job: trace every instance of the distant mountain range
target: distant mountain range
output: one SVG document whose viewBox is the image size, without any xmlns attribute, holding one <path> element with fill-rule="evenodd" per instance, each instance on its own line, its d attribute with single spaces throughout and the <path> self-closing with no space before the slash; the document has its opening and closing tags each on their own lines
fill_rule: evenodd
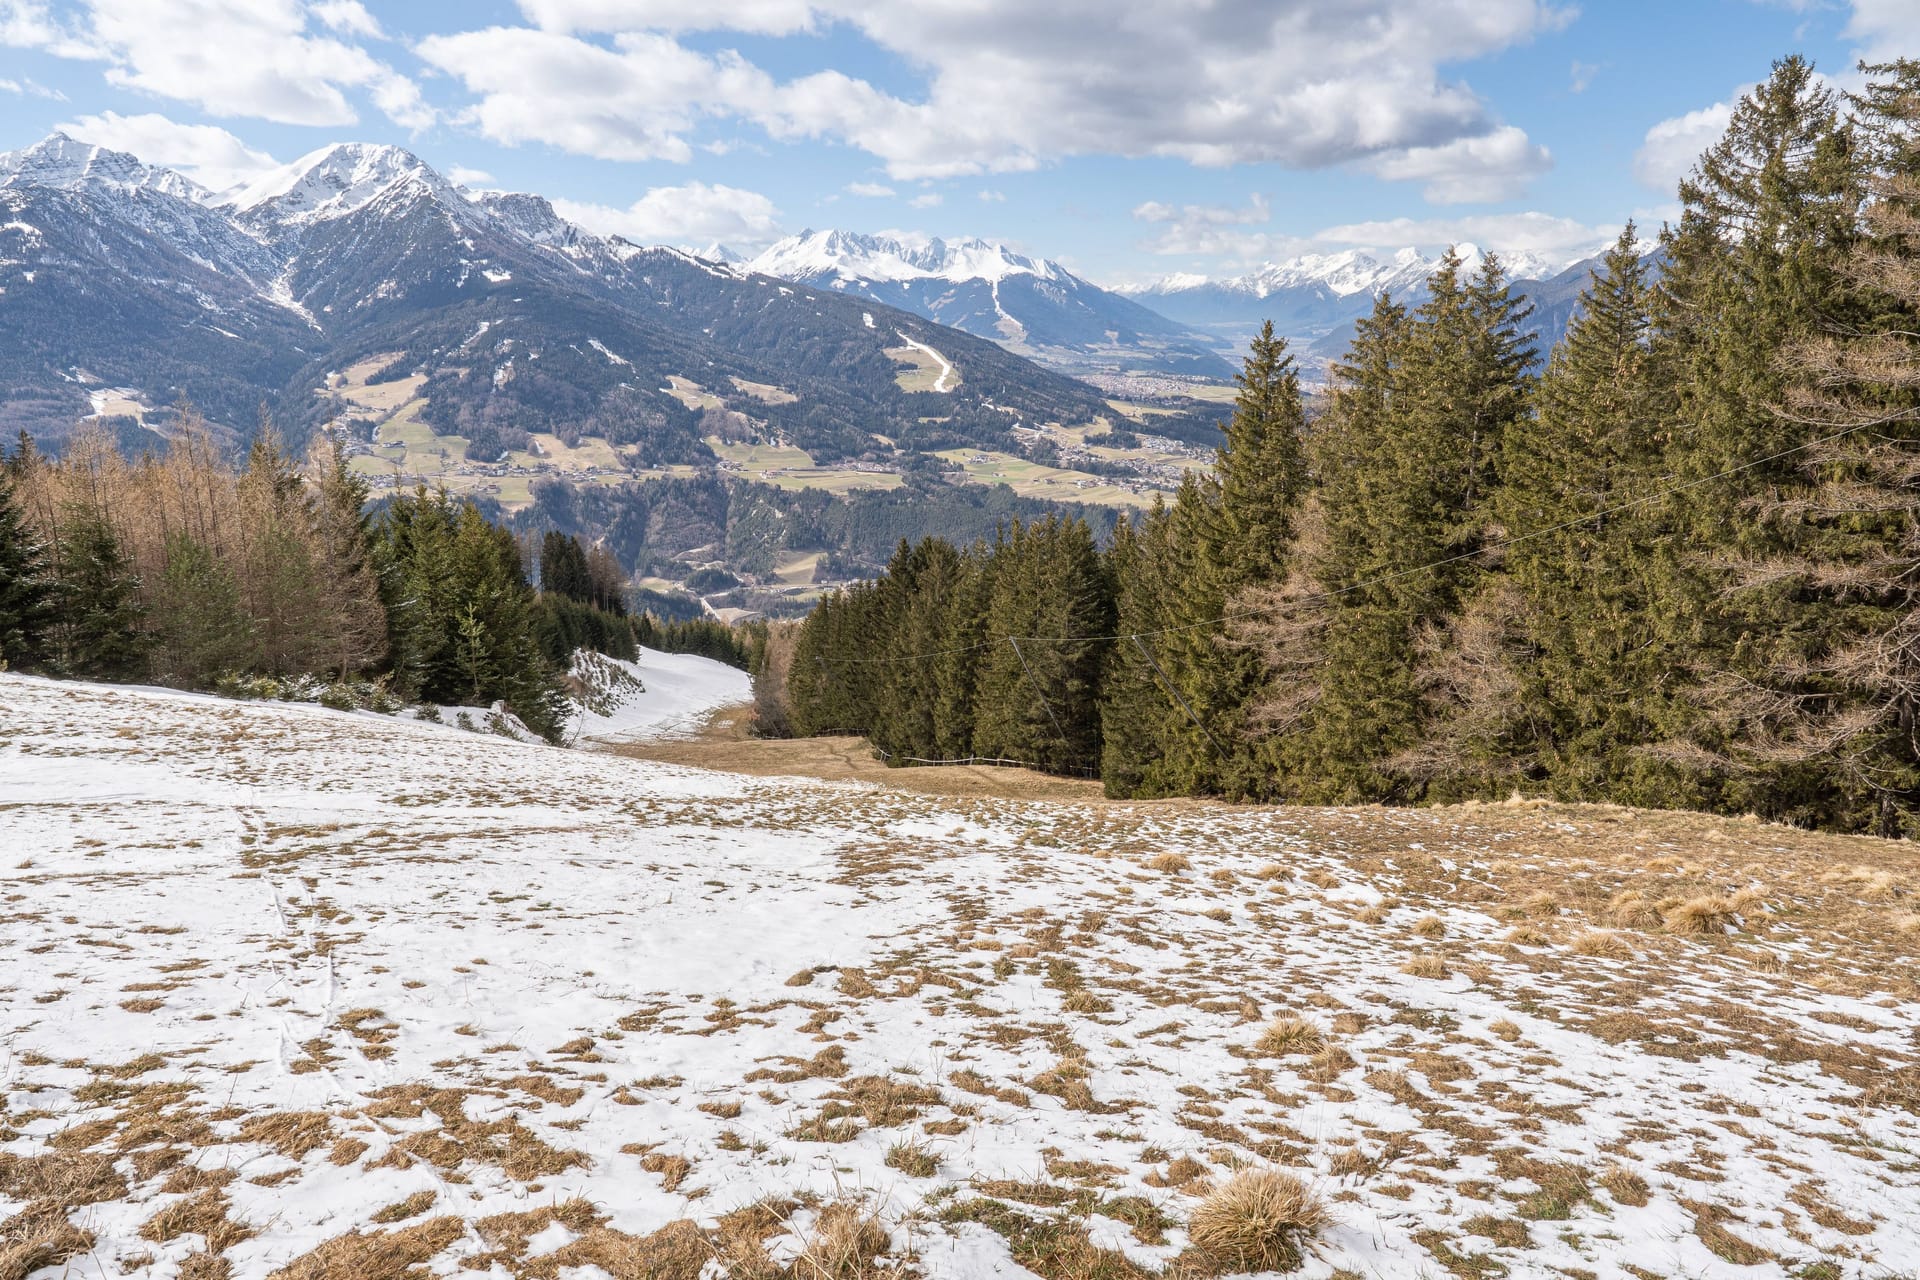
<svg viewBox="0 0 1920 1280">
<path fill-rule="evenodd" d="M 1024 256 L 997 242 L 978 238 L 948 240 L 860 234 L 841 230 L 809 230 L 779 241 L 743 265 L 749 270 L 881 302 L 994 341 L 1055 368 L 1074 373 L 1158 372 L 1217 378 L 1230 377 L 1235 367 L 1215 349 L 1215 339 L 1168 315 L 1077 277 L 1056 262 Z"/>
<path fill-rule="evenodd" d="M 229 193 L 212 194 L 175 172 L 58 135 L 0 158 L 0 431 L 28 430 L 56 441 L 84 417 L 110 421 L 122 432 L 165 431 L 172 406 L 185 399 L 234 436 L 250 431 L 263 402 L 295 440 L 343 407 L 321 391 L 337 371 L 379 356 L 382 378 L 420 377 L 421 423 L 480 441 L 554 431 L 599 434 L 660 461 L 699 461 L 716 411 L 831 460 L 881 451 L 1008 445 L 1023 421 L 1087 422 L 1108 410 L 1096 391 L 984 340 L 882 302 L 584 231 L 535 195 L 467 192 L 396 146 L 331 145 Z M 925 386 L 907 375 L 936 357 L 949 373 Z"/>
<path fill-rule="evenodd" d="M 1291 340 L 1310 368 L 1322 366 L 1344 353 L 1356 320 L 1368 313 L 1381 291 L 1415 306 L 1427 296 L 1426 282 L 1439 264 L 1441 255 L 1409 247 L 1378 257 L 1359 250 L 1304 256 L 1265 265 L 1243 275 L 1217 280 L 1195 275 L 1175 275 L 1125 293 L 1135 301 L 1206 334 L 1223 349 L 1239 349 L 1266 319 Z M 1527 295 L 1536 308 L 1533 320 L 1543 357 L 1564 331 L 1579 296 L 1606 246 L 1598 243 L 1581 251 L 1556 255 L 1496 252 L 1516 292 Z M 1478 269 L 1488 252 L 1469 242 L 1455 246 L 1468 273 Z"/>
</svg>

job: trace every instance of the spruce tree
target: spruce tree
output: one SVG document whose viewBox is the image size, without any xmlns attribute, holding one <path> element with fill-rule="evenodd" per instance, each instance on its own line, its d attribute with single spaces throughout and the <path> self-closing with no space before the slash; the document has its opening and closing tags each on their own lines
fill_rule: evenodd
<svg viewBox="0 0 1920 1280">
<path fill-rule="evenodd" d="M 45 656 L 47 632 L 53 621 L 55 595 L 47 549 L 27 523 L 8 477 L 0 474 L 0 669 L 18 669 L 33 665 Z M 31 448 L 31 441 L 24 441 L 23 448 Z"/>
<path fill-rule="evenodd" d="M 64 674 L 111 681 L 136 680 L 145 674 L 148 642 L 142 628 L 144 613 L 140 599 L 140 581 L 122 550 L 117 535 L 105 519 L 76 506 L 68 511 L 56 560 L 56 621 L 52 631 L 56 667 Z"/>
<path fill-rule="evenodd" d="M 224 674 L 249 670 L 258 656 L 251 622 L 244 610 L 233 574 L 205 545 L 181 532 L 167 539 L 165 568 L 154 590 L 150 616 L 154 634 L 153 668 L 161 681 L 189 688 L 209 688 Z"/>
</svg>

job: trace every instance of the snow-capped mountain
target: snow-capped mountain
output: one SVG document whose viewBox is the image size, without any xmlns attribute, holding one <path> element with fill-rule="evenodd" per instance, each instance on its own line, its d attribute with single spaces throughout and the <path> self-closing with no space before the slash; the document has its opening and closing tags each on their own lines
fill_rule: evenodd
<svg viewBox="0 0 1920 1280">
<path fill-rule="evenodd" d="M 973 237 L 952 240 L 908 235 L 872 235 L 829 229 L 805 231 L 777 242 L 744 265 L 749 270 L 854 295 L 916 312 L 1071 372 L 1141 370 L 1227 376 L 1231 367 L 1209 348 L 1205 337 L 1153 310 L 1076 276 L 1054 261 L 1024 255 L 999 242 Z"/>
<path fill-rule="evenodd" d="M 1090 421 L 1104 406 L 1092 388 L 1045 370 L 995 345 L 870 300 L 788 283 L 675 249 L 644 247 L 574 226 L 538 195 L 467 192 L 400 147 L 346 143 L 323 148 L 239 188 L 214 194 L 161 167 L 57 135 L 0 158 L 0 387 L 0 432 L 26 428 L 55 442 L 101 406 L 100 387 L 124 391 L 112 403 L 145 405 L 148 430 L 184 398 L 238 434 L 250 430 L 263 401 L 294 440 L 339 408 L 318 391 L 333 372 L 377 356 L 395 371 L 427 374 L 419 419 L 448 434 L 486 439 L 488 433 L 591 430 L 668 461 L 711 460 L 682 382 L 699 384 L 705 397 L 826 458 L 861 454 L 880 436 L 912 445 L 936 423 L 965 421 L 983 445 L 1021 420 Z M 901 383 L 895 351 L 914 343 L 938 352 L 958 373 L 937 404 Z M 956 437 L 932 448 L 972 442 L 957 427 L 936 428 Z M 739 390 L 741 384 L 784 391 L 773 399 Z"/>
<path fill-rule="evenodd" d="M 1442 253 L 1409 247 L 1378 255 L 1359 250 L 1303 256 L 1263 265 L 1243 275 L 1218 280 L 1194 274 L 1174 274 L 1127 295 L 1146 306 L 1204 332 L 1226 347 L 1239 347 L 1268 319 L 1293 342 L 1310 366 L 1324 362 L 1343 351 L 1355 321 L 1370 310 L 1380 292 L 1416 304 L 1426 296 L 1426 282 L 1441 260 Z M 1545 352 L 1563 331 L 1571 306 L 1558 306 L 1564 275 L 1584 285 L 1584 266 L 1605 250 L 1602 243 L 1580 251 L 1556 256 L 1525 252 L 1494 251 L 1517 291 L 1535 299 L 1540 351 Z M 1479 269 L 1489 251 L 1470 242 L 1454 246 L 1468 274 Z M 1549 293 L 1556 302 L 1551 306 L 1539 305 Z"/>
</svg>

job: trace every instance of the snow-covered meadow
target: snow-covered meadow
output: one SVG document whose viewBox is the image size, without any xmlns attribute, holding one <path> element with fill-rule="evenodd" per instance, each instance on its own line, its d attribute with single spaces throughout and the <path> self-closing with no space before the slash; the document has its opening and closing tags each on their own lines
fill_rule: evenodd
<svg viewBox="0 0 1920 1280">
<path fill-rule="evenodd" d="M 1087 1280 L 1222 1270 L 1188 1245 L 1190 1212 L 1239 1168 L 1282 1168 L 1310 1181 L 1334 1214 L 1300 1266 L 1310 1276 L 1891 1276 L 1920 1274 L 1920 1016 L 1913 985 L 1915 861 L 1895 847 L 1720 822 L 1597 810 L 1304 811 L 942 798 L 855 785 L 715 774 L 367 714 L 0 677 L 0 1277 L 709 1276 L 827 1280 L 881 1272 Z M 640 666 L 653 709 L 614 708 L 585 737 L 681 730 L 739 686 L 692 659 L 676 677 L 653 655 Z M 874 1215 L 878 1238 L 843 1229 Z"/>
</svg>

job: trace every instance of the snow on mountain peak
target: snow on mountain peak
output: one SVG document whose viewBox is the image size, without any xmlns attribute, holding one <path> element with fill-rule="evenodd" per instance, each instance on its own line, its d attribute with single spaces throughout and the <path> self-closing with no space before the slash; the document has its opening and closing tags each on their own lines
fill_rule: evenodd
<svg viewBox="0 0 1920 1280">
<path fill-rule="evenodd" d="M 395 146 L 363 143 L 339 143 L 326 146 L 219 197 L 220 203 L 242 213 L 265 212 L 284 220 L 317 221 L 352 213 L 396 186 L 409 183 L 452 200 L 460 195 L 441 175 L 408 151 Z"/>
<path fill-rule="evenodd" d="M 207 198 L 208 192 L 176 171 L 147 165 L 132 155 L 74 139 L 57 131 L 32 146 L 0 154 L 0 186 L 39 186 L 70 190 L 105 188 L 120 192 L 147 190 L 197 202 Z"/>
<path fill-rule="evenodd" d="M 1276 291 L 1314 286 L 1341 297 L 1385 291 L 1398 295 L 1419 287 L 1438 266 L 1442 254 L 1407 245 L 1382 256 L 1357 248 L 1322 254 L 1308 254 L 1263 265 L 1241 276 L 1218 280 L 1189 273 L 1177 273 L 1132 293 L 1149 295 L 1175 293 L 1207 288 L 1264 298 Z M 1550 255 L 1526 251 L 1496 252 L 1509 280 L 1547 279 L 1604 250 L 1597 244 L 1576 252 Z M 1466 275 L 1478 270 L 1489 251 L 1469 241 L 1452 246 Z"/>
<path fill-rule="evenodd" d="M 1008 276 L 1024 274 L 1052 280 L 1067 274 L 1055 263 L 1018 254 L 999 242 L 975 237 L 949 240 L 903 232 L 870 235 L 833 229 L 808 230 L 778 241 L 746 264 L 749 270 L 781 278 L 820 283 L 835 279 L 890 282 L 935 278 L 953 281 L 982 280 L 996 282 Z"/>
</svg>

